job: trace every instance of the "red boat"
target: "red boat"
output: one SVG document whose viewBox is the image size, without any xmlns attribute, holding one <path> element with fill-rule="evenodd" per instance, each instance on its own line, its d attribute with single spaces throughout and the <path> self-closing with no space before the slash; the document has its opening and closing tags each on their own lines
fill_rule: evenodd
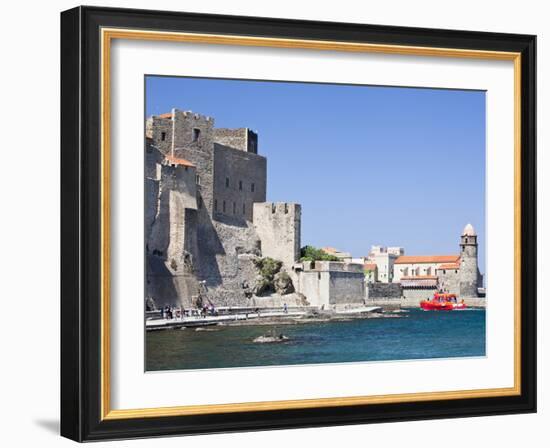
<svg viewBox="0 0 550 448">
<path fill-rule="evenodd" d="M 424 310 L 436 310 L 449 311 L 466 308 L 464 301 L 458 302 L 455 294 L 438 293 L 434 293 L 433 299 L 424 300 L 420 303 L 420 307 Z"/>
</svg>

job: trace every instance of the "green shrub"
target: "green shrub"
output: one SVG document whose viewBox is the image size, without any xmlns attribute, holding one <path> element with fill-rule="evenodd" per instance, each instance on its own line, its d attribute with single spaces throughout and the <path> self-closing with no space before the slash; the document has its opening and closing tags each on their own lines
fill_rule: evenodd
<svg viewBox="0 0 550 448">
<path fill-rule="evenodd" d="M 340 261 L 336 256 L 328 254 L 328 253 L 321 249 L 316 248 L 308 245 L 301 248 L 301 256 L 300 261 Z"/>
<path fill-rule="evenodd" d="M 282 262 L 278 260 L 273 259 L 269 257 L 265 257 L 255 261 L 256 268 L 258 269 L 261 276 L 270 282 L 272 282 L 275 274 L 279 272 L 282 266 Z"/>
<path fill-rule="evenodd" d="M 259 278 L 257 278 L 253 290 L 256 295 L 261 295 L 269 291 L 275 291 L 274 277 L 279 273 L 282 267 L 282 262 L 269 257 L 264 257 L 254 261 L 255 265 L 259 272 Z"/>
</svg>

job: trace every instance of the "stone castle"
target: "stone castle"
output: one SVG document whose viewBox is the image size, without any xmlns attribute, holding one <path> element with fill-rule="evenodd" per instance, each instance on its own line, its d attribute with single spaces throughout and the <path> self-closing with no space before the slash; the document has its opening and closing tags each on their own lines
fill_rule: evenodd
<svg viewBox="0 0 550 448">
<path fill-rule="evenodd" d="M 247 128 L 231 129 L 215 128 L 213 119 L 199 114 L 174 109 L 170 113 L 149 117 L 146 122 L 145 186 L 146 196 L 145 228 L 147 275 L 146 295 L 158 306 L 172 305 L 195 306 L 199 291 L 208 290 L 208 299 L 216 306 L 254 306 L 255 288 L 258 278 L 258 258 L 269 257 L 282 262 L 279 278 L 288 279 L 279 292 L 289 293 L 284 302 L 303 301 L 303 296 L 290 294 L 297 275 L 292 269 L 300 254 L 300 235 L 301 209 L 298 203 L 266 203 L 266 158 L 258 154 L 258 135 Z"/>
<path fill-rule="evenodd" d="M 228 129 L 215 127 L 213 118 L 188 111 L 173 110 L 168 113 L 149 117 L 146 121 L 145 169 L 145 195 L 146 297 L 150 308 L 169 306 L 197 307 L 202 305 L 255 307 L 288 305 L 330 308 L 362 305 L 380 295 L 416 299 L 438 288 L 457 293 L 464 297 L 476 297 L 481 278 L 477 267 L 477 237 L 471 226 L 466 227 L 461 238 L 461 255 L 446 257 L 444 261 L 405 256 L 402 248 L 375 247 L 369 257 L 359 261 L 345 258 L 350 254 L 335 252 L 342 261 L 299 262 L 301 243 L 301 205 L 294 203 L 266 203 L 267 160 L 258 151 L 258 135 L 248 128 Z M 277 261 L 277 272 L 271 280 L 271 288 L 266 289 L 261 264 L 266 257 Z M 374 274 L 364 275 L 367 264 L 375 268 Z"/>
</svg>

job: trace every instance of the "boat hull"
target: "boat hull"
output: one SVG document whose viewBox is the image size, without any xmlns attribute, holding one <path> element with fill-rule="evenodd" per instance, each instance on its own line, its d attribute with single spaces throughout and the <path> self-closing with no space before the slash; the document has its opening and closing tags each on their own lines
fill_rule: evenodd
<svg viewBox="0 0 550 448">
<path fill-rule="evenodd" d="M 450 311 L 462 309 L 466 309 L 466 305 L 463 303 L 457 303 L 459 304 L 448 302 L 444 302 L 440 303 L 429 301 L 421 301 L 420 306 L 423 310 L 430 311 Z"/>
</svg>

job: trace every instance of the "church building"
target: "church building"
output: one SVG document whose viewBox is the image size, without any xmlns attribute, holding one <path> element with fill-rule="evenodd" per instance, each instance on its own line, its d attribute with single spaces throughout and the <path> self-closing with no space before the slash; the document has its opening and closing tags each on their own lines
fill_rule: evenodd
<svg viewBox="0 0 550 448">
<path fill-rule="evenodd" d="M 432 255 L 416 256 L 402 255 L 395 259 L 393 273 L 393 283 L 400 283 L 403 289 L 403 297 L 419 299 L 431 297 L 435 291 L 453 293 L 462 298 L 474 298 L 478 296 L 478 288 L 482 286 L 483 280 L 478 267 L 478 246 L 477 235 L 472 225 L 467 223 L 460 238 L 460 253 L 449 255 Z"/>
</svg>

